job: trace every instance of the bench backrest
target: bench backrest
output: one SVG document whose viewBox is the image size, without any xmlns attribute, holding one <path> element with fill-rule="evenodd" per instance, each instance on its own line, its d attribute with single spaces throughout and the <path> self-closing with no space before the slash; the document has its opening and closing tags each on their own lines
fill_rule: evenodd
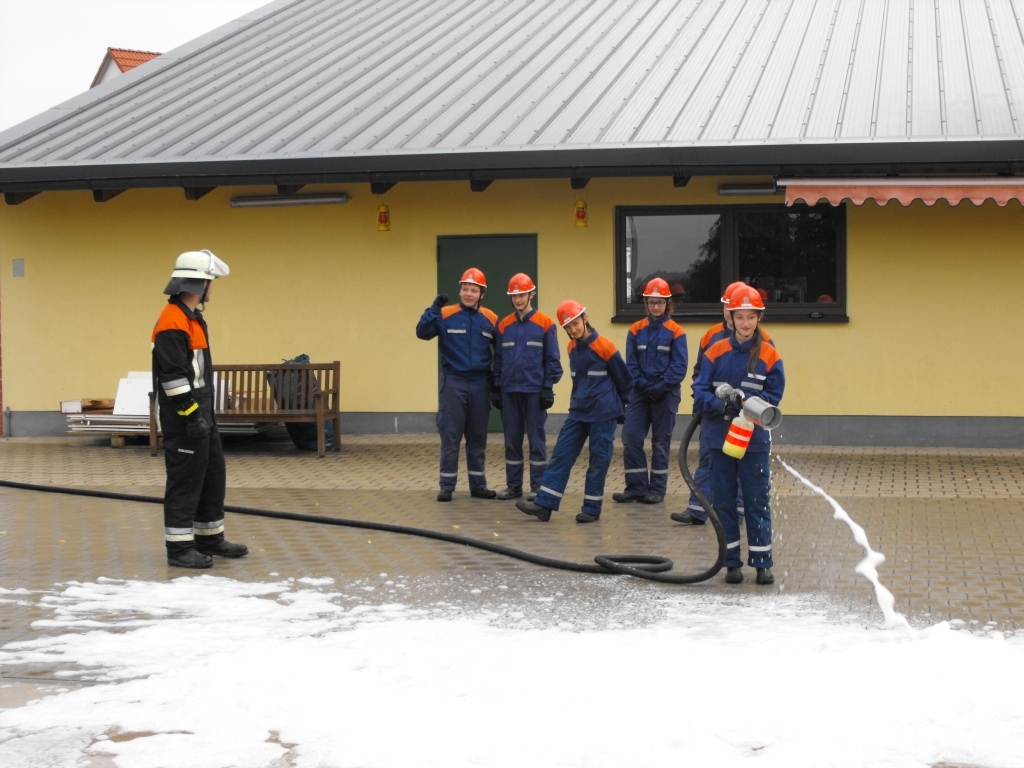
<svg viewBox="0 0 1024 768">
<path fill-rule="evenodd" d="M 337 411 L 340 381 L 340 360 L 331 363 L 240 365 L 213 365 L 216 391 L 215 412 L 227 414 L 266 414 L 282 412 L 316 412 L 318 399 L 323 399 L 323 409 L 329 413 Z"/>
</svg>

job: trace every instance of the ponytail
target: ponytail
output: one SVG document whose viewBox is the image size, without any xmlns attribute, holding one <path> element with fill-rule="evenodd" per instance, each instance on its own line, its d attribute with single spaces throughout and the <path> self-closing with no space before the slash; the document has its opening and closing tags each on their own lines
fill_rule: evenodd
<svg viewBox="0 0 1024 768">
<path fill-rule="evenodd" d="M 763 335 L 760 326 L 760 321 L 758 324 L 753 335 L 753 344 L 750 351 L 747 363 L 747 374 L 755 374 L 757 362 L 760 356 L 761 348 L 763 340 Z"/>
</svg>

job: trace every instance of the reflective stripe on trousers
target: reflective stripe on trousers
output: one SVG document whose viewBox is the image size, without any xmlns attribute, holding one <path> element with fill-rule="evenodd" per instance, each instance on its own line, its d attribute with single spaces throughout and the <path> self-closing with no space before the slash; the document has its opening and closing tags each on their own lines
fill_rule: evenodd
<svg viewBox="0 0 1024 768">
<path fill-rule="evenodd" d="M 672 435 L 680 399 L 679 390 L 668 393 L 660 402 L 652 403 L 638 393 L 633 394 L 629 403 L 622 432 L 623 456 L 626 483 L 625 492 L 632 495 L 641 496 L 651 493 L 665 495 L 667 491 L 668 473 Z M 644 442 L 649 430 L 651 434 L 651 472 L 648 473 Z"/>
<path fill-rule="evenodd" d="M 508 486 L 522 486 L 524 475 L 524 459 L 523 448 L 524 432 L 529 441 L 530 479 L 530 489 L 537 489 L 541 486 L 547 466 L 546 434 L 545 429 L 547 412 L 539 407 L 540 393 L 503 392 L 501 416 L 505 441 L 506 481 Z"/>
<path fill-rule="evenodd" d="M 720 518 L 728 543 L 737 545 L 728 547 L 725 567 L 740 567 L 742 563 L 741 552 L 738 543 L 741 539 L 735 501 L 738 482 L 742 482 L 748 550 L 748 565 L 758 568 L 772 567 L 772 528 L 769 504 L 770 488 L 770 454 L 747 452 L 741 460 L 737 460 L 716 449 L 710 449 L 712 484 L 716 500 L 714 506 Z M 724 503 L 717 500 L 724 499 Z"/>
<path fill-rule="evenodd" d="M 439 482 L 440 490 L 454 491 L 457 482 L 460 447 L 464 436 L 466 440 L 466 454 L 470 489 L 486 488 L 485 465 L 486 439 L 490 412 L 490 387 L 487 375 L 471 375 L 445 374 L 442 378 L 437 423 L 441 438 L 440 473 Z"/>
<path fill-rule="evenodd" d="M 544 484 L 535 500 L 536 504 L 549 509 L 558 510 L 571 470 L 588 439 L 590 457 L 585 483 L 583 511 L 597 516 L 601 514 L 606 478 L 613 454 L 616 423 L 614 419 L 593 423 L 581 422 L 570 417 L 565 422 L 560 432 L 545 474 Z"/>
</svg>

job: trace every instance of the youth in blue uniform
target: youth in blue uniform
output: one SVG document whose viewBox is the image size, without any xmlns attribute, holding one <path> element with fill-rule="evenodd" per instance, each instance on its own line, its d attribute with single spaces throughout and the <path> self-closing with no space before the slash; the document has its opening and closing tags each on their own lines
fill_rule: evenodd
<svg viewBox="0 0 1024 768">
<path fill-rule="evenodd" d="M 624 492 L 613 494 L 613 500 L 620 503 L 641 502 L 653 504 L 663 500 L 667 490 L 670 449 L 675 420 L 681 397 L 680 385 L 687 372 L 688 354 L 685 330 L 671 319 L 672 301 L 668 283 L 661 278 L 654 278 L 646 285 L 643 295 L 648 317 L 632 325 L 626 337 L 626 363 L 634 382 L 622 432 L 623 458 L 626 486 Z M 643 444 L 649 430 L 651 434 L 651 467 L 649 473 Z"/>
<path fill-rule="evenodd" d="M 578 524 L 598 521 L 602 508 L 605 481 L 612 457 L 616 424 L 623 420 L 624 406 L 632 392 L 632 378 L 621 356 L 611 341 L 595 332 L 587 320 L 584 307 L 572 300 L 562 302 L 557 311 L 558 321 L 570 336 L 568 354 L 573 384 L 568 417 L 560 432 L 540 489 L 534 502 L 522 499 L 516 502 L 517 509 L 547 522 L 553 510 L 558 510 L 573 466 L 588 439 L 590 459 L 586 478 L 582 511 L 575 517 Z"/>
<path fill-rule="evenodd" d="M 732 333 L 730 314 L 727 307 L 730 296 L 738 288 L 746 285 L 741 282 L 734 282 L 727 287 L 722 298 L 724 321 L 710 328 L 700 340 L 698 353 L 694 365 L 691 389 L 695 388 L 706 351 L 716 342 L 730 337 Z M 698 466 L 692 477 L 707 499 L 713 503 L 713 492 L 711 482 L 710 453 L 712 445 L 705 439 L 703 429 L 700 434 Z M 691 491 L 687 508 L 683 511 L 672 513 L 669 517 L 676 522 L 689 525 L 706 525 L 707 516 L 695 494 Z M 742 522 L 744 518 L 744 507 L 741 488 L 737 496 L 738 519 Z M 762 340 L 766 343 L 774 345 L 768 333 L 761 328 Z M 698 411 L 695 403 L 694 412 Z"/>
<path fill-rule="evenodd" d="M 738 460 L 724 453 L 722 449 L 732 420 L 740 411 L 742 399 L 754 395 L 777 407 L 785 389 L 785 375 L 781 357 L 772 345 L 765 343 L 759 324 L 764 310 L 764 303 L 756 290 L 746 286 L 732 293 L 728 306 L 734 327 L 733 335 L 714 344 L 707 350 L 697 381 L 694 386 L 695 404 L 703 414 L 702 435 L 710 444 L 712 486 L 715 509 L 725 530 L 727 551 L 726 562 L 728 583 L 742 583 L 739 527 L 736 506 L 737 483 L 741 483 L 745 507 L 749 565 L 757 569 L 757 584 L 773 584 L 772 529 L 769 501 L 771 437 L 768 431 L 756 425 L 745 454 Z"/>
<path fill-rule="evenodd" d="M 497 315 L 479 304 L 486 290 L 486 280 L 482 271 L 471 267 L 462 275 L 458 305 L 446 306 L 449 296 L 440 293 L 422 315 L 416 329 L 417 337 L 424 340 L 438 338 L 442 365 L 437 422 L 441 438 L 440 472 L 438 502 L 450 501 L 457 481 L 460 444 L 465 436 L 470 491 L 472 497 L 494 499 L 497 493 L 487 487 L 485 472 L 485 452 L 490 409 L 490 397 Z"/>
<path fill-rule="evenodd" d="M 562 377 L 555 325 L 551 318 L 531 307 L 531 301 L 536 295 L 536 286 L 529 276 L 519 272 L 511 278 L 508 290 L 515 311 L 498 323 L 494 365 L 494 387 L 491 394 L 493 404 L 501 410 L 505 449 L 507 487 L 496 495 L 500 501 L 523 496 L 524 459 L 523 448 L 524 432 L 528 436 L 531 492 L 534 496 L 541 486 L 548 462 L 547 457 L 545 425 L 548 410 L 554 403 L 553 387 Z"/>
</svg>

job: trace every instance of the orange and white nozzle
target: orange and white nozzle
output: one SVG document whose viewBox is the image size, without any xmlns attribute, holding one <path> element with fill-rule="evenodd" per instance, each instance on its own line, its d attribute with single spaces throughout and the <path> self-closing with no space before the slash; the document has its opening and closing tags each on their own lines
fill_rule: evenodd
<svg viewBox="0 0 1024 768">
<path fill-rule="evenodd" d="M 743 391 L 722 383 L 715 391 L 716 396 L 724 400 L 728 399 L 740 401 L 742 407 L 741 412 L 732 421 L 722 449 L 725 454 L 737 459 L 742 459 L 753 435 L 755 425 L 771 431 L 781 423 L 782 417 L 781 411 L 761 398 L 754 396 L 745 397 Z"/>
</svg>

